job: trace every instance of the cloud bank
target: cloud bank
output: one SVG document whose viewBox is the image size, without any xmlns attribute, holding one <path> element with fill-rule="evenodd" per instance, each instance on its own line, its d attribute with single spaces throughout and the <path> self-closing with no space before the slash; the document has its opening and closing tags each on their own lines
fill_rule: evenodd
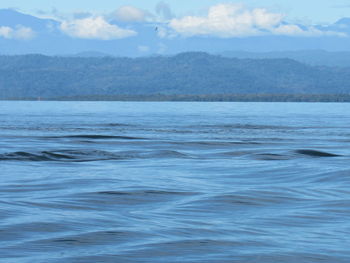
<svg viewBox="0 0 350 263">
<path fill-rule="evenodd" d="M 74 13 L 70 18 L 60 19 L 60 29 L 63 33 L 75 38 L 107 40 L 119 39 L 131 37 L 139 34 L 131 27 L 140 29 L 140 25 L 150 28 L 154 27 L 156 33 L 161 40 L 165 38 L 172 39 L 178 37 L 189 37 L 204 36 L 220 38 L 228 38 L 277 35 L 281 36 L 304 37 L 339 36 L 348 36 L 346 32 L 339 30 L 347 25 L 338 25 L 337 29 L 325 26 L 309 26 L 298 24 L 288 23 L 284 14 L 276 12 L 272 12 L 264 8 L 248 8 L 244 4 L 232 3 L 224 3 L 215 5 L 210 7 L 206 15 L 189 15 L 180 17 L 176 17 L 167 3 L 160 2 L 155 6 L 154 13 L 129 5 L 120 7 L 111 13 L 102 15 L 97 15 L 87 12 Z M 0 27 L 0 36 L 7 38 L 30 39 L 34 34 L 30 32 L 30 28 L 12 28 Z M 53 13 L 59 13 L 54 8 Z"/>
<path fill-rule="evenodd" d="M 108 23 L 101 15 L 96 17 L 91 17 L 69 21 L 63 21 L 60 26 L 61 30 L 68 35 L 75 38 L 94 39 L 107 40 L 120 39 L 130 37 L 137 35 L 137 32 L 127 29 L 120 28 L 119 26 Z"/>
<path fill-rule="evenodd" d="M 169 27 L 179 34 L 187 37 L 196 36 L 214 36 L 223 38 L 238 37 L 244 37 L 270 34 L 274 35 L 305 36 L 337 35 L 337 32 L 324 32 L 312 27 L 302 27 L 298 25 L 289 24 L 284 21 L 285 15 L 277 13 L 273 13 L 263 8 L 248 9 L 242 4 L 235 4 L 230 3 L 226 4 L 220 4 L 210 7 L 207 16 L 187 16 L 180 18 L 172 19 L 169 24 Z"/>
</svg>

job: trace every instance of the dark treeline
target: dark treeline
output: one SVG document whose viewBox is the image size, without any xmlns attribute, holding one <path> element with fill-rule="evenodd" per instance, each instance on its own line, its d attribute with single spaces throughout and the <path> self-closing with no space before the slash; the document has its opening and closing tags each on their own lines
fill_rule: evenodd
<svg viewBox="0 0 350 263">
<path fill-rule="evenodd" d="M 327 101 L 327 96 L 334 101 L 343 101 L 347 96 L 341 94 L 350 94 L 350 68 L 326 67 L 309 66 L 290 59 L 245 59 L 227 58 L 194 52 L 181 54 L 171 57 L 123 58 L 103 57 L 105 58 L 51 57 L 39 55 L 9 56 L 0 56 L 0 99 L 32 98 L 53 99 L 67 99 L 71 98 L 92 100 L 126 100 L 126 98 L 137 100 L 171 100 L 236 101 L 308 101 L 312 97 L 312 101 Z M 311 95 L 313 94 L 332 94 L 334 95 Z"/>
</svg>

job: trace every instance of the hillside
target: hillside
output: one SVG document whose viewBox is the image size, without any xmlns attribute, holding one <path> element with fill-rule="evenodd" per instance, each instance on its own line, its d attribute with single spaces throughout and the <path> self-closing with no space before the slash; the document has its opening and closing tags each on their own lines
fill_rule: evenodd
<svg viewBox="0 0 350 263">
<path fill-rule="evenodd" d="M 122 58 L 106 57 L 102 58 L 62 57 L 50 57 L 39 55 L 9 56 L 0 56 L 0 99 L 37 97 L 48 98 L 67 96 L 112 95 L 153 95 L 157 94 L 172 95 L 249 94 L 350 94 L 350 68 L 317 67 L 305 65 L 290 59 L 245 59 L 227 58 L 200 53 L 183 53 L 172 57 Z"/>
<path fill-rule="evenodd" d="M 297 51 L 287 51 L 265 52 L 257 52 L 235 51 L 231 51 L 221 52 L 220 55 L 230 58 L 253 59 L 268 59 L 287 58 L 291 59 L 307 64 L 317 66 L 345 67 L 350 67 L 350 52 L 346 51 L 340 52 L 330 52 L 323 50 L 301 50 Z"/>
</svg>

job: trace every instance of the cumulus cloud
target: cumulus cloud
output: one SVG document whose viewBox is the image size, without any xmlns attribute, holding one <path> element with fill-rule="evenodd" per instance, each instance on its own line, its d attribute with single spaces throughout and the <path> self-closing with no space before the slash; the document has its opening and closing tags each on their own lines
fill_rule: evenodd
<svg viewBox="0 0 350 263">
<path fill-rule="evenodd" d="M 186 36 L 193 36 L 204 35 L 222 37 L 224 38 L 262 35 L 271 34 L 297 36 L 309 36 L 337 34 L 336 32 L 323 32 L 312 27 L 302 28 L 297 25 L 287 24 L 283 21 L 285 17 L 283 14 L 269 12 L 267 9 L 262 8 L 248 9 L 242 4 L 234 4 L 219 4 L 211 7 L 208 12 L 207 16 L 187 16 L 177 19 L 172 19 L 169 24 L 170 28 L 181 35 Z"/>
<path fill-rule="evenodd" d="M 260 34 L 262 30 L 268 30 L 281 23 L 284 16 L 280 14 L 270 13 L 265 9 L 257 8 L 258 9 L 248 10 L 241 4 L 220 4 L 211 7 L 208 12 L 208 15 L 204 17 L 194 16 L 188 16 L 178 19 L 172 19 L 169 26 L 179 33 L 187 36 L 200 35 L 213 35 L 221 37 L 228 37 L 241 36 L 256 35 Z"/>
<path fill-rule="evenodd" d="M 5 26 L 0 26 L 0 37 L 2 37 L 8 39 L 27 40 L 29 40 L 35 37 L 35 33 L 30 27 L 26 27 L 21 25 L 18 25 L 18 26 L 14 28 Z"/>
<path fill-rule="evenodd" d="M 273 29 L 273 34 L 292 36 L 303 36 L 308 37 L 315 36 L 313 37 L 322 36 L 336 36 L 343 37 L 347 36 L 347 34 L 342 32 L 326 31 L 322 31 L 314 27 L 308 27 L 304 29 L 297 25 L 289 24 L 284 24 L 286 25 L 281 25 Z"/>
<path fill-rule="evenodd" d="M 113 17 L 117 19 L 118 21 L 127 22 L 143 22 L 147 20 L 147 18 L 152 17 L 152 15 L 148 12 L 144 10 L 140 9 L 136 7 L 130 6 L 123 6 L 119 8 L 113 13 Z"/>
<path fill-rule="evenodd" d="M 124 29 L 117 26 L 109 23 L 101 16 L 91 17 L 82 19 L 78 19 L 70 21 L 65 21 L 61 23 L 60 28 L 62 31 L 72 37 L 78 38 L 91 39 L 98 39 L 105 40 L 120 39 L 129 37 L 137 35 L 137 32 L 128 29 Z"/>
</svg>

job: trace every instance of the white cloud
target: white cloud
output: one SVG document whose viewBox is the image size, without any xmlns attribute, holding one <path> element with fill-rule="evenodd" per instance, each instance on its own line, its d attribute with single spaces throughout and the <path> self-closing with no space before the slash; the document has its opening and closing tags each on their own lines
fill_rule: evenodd
<svg viewBox="0 0 350 263">
<path fill-rule="evenodd" d="M 109 23 L 102 17 L 98 16 L 99 17 L 92 17 L 70 21 L 65 21 L 61 23 L 60 28 L 62 31 L 72 37 L 78 38 L 91 39 L 95 39 L 108 40 L 125 38 L 137 35 L 137 32 L 128 29 L 124 29 L 117 26 Z"/>
<path fill-rule="evenodd" d="M 296 25 L 288 24 L 284 24 L 286 25 L 281 25 L 276 28 L 274 28 L 272 32 L 275 34 L 279 35 L 300 36 L 310 37 L 313 36 L 315 37 L 320 36 L 335 36 L 344 37 L 348 35 L 346 33 L 330 31 L 322 31 L 314 27 L 307 27 L 306 29 L 302 29 L 300 26 Z"/>
<path fill-rule="evenodd" d="M 2 26 L 1 28 L 0 26 L 0 35 L 1 37 L 9 39 L 13 37 L 12 36 L 13 29 L 9 27 Z"/>
<path fill-rule="evenodd" d="M 2 37 L 8 39 L 28 40 L 29 40 L 35 37 L 35 33 L 31 28 L 22 26 L 23 25 L 18 25 L 18 26 L 14 28 L 5 26 L 0 26 L 0 37 Z"/>
<path fill-rule="evenodd" d="M 119 8 L 113 13 L 113 16 L 118 20 L 124 22 L 142 22 L 146 21 L 147 18 L 152 16 L 150 13 L 144 10 L 131 6 L 123 6 Z"/>
<path fill-rule="evenodd" d="M 296 25 L 283 23 L 285 16 L 282 14 L 269 12 L 267 9 L 262 8 L 248 9 L 242 4 L 229 4 L 220 4 L 210 7 L 207 16 L 187 16 L 177 19 L 172 19 L 169 24 L 170 28 L 179 34 L 185 36 L 197 36 L 201 35 L 206 36 L 215 36 L 224 38 L 235 37 L 240 37 L 273 34 L 278 35 L 301 36 L 340 35 L 335 32 L 324 32 L 314 28 L 315 27 L 307 27 L 304 29 Z"/>
<path fill-rule="evenodd" d="M 188 16 L 178 19 L 172 19 L 169 26 L 179 33 L 186 36 L 201 35 L 212 35 L 222 37 L 227 37 L 244 36 L 261 34 L 261 30 L 269 30 L 273 27 L 281 23 L 284 16 L 280 14 L 270 13 L 267 10 L 259 8 L 251 10 L 245 9 L 243 5 L 239 4 L 218 4 L 210 8 L 207 17 L 192 16 Z"/>
</svg>

